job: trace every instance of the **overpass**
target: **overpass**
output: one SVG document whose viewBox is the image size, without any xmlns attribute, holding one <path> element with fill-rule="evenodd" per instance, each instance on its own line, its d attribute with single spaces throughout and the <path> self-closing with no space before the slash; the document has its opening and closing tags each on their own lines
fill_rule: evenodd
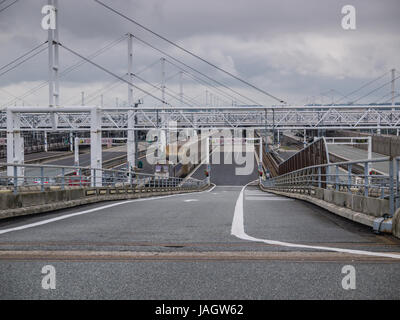
<svg viewBox="0 0 400 320">
<path fill-rule="evenodd" d="M 38 90 L 33 89 L 0 107 L 0 132 L 7 147 L 7 157 L 0 165 L 0 299 L 252 299 L 399 299 L 400 277 L 398 270 L 400 256 L 399 175 L 399 160 L 395 157 L 336 162 L 331 162 L 323 138 L 278 164 L 273 161 L 265 134 L 282 130 L 399 130 L 400 110 L 394 105 L 365 104 L 293 106 L 198 56 L 203 63 L 273 100 L 278 101 L 279 105 L 264 106 L 243 94 L 130 33 L 86 57 L 60 41 L 58 27 L 48 31 L 48 41 L 37 48 L 47 45 L 49 79 L 37 87 L 49 86 L 48 104 L 40 106 L 18 106 L 22 99 Z M 187 177 L 161 176 L 154 171 L 154 163 L 146 162 L 143 171 L 138 168 L 138 131 L 152 132 L 148 142 L 172 147 L 171 133 L 185 132 L 183 143 L 196 134 L 205 133 L 205 147 L 200 149 L 198 162 L 187 164 L 191 169 Z M 80 104 L 60 103 L 60 79 L 83 64 L 89 64 L 127 86 L 127 105 L 104 106 L 103 102 L 91 106 L 85 105 L 84 93 Z M 80 165 L 74 164 L 72 155 L 51 162 L 32 164 L 25 161 L 24 135 L 64 133 L 73 148 L 73 137 L 85 135 L 90 141 L 90 154 L 82 155 Z M 160 60 L 144 69 L 160 64 L 160 84 L 153 84 L 133 70 L 133 40 L 162 54 Z M 95 57 L 127 39 L 127 69 L 122 76 L 93 61 Z M 183 93 L 183 75 L 206 89 L 206 102 L 201 104 Z M 103 133 L 126 139 L 126 149 L 117 153 L 107 152 L 102 148 Z M 46 265 L 55 266 L 57 277 L 57 289 L 43 290 L 41 270 Z M 180 74 L 179 94 L 167 87 L 166 63 Z M 61 71 L 59 57 L 60 49 L 80 59 L 77 63 Z M 357 289 L 351 290 L 343 285 L 346 269 L 349 265 L 356 271 Z M 220 141 L 238 140 L 241 149 L 237 150 L 224 143 L 213 144 L 212 137 Z M 126 155 L 126 163 L 109 168 L 106 162 Z M 372 165 L 384 165 L 387 170 L 370 173 Z M 168 43 L 194 57 L 193 53 L 164 38 Z M 158 91 L 160 96 L 142 87 L 143 83 Z M 244 153 L 248 157 L 243 165 L 236 162 Z M 124 19 L 132 21 L 123 14 L 102 4 Z M 152 98 L 151 103 L 143 104 L 143 97 Z M 57 1 L 51 1 L 55 11 L 58 15 Z M 215 97 L 224 100 L 224 104 L 215 103 Z M 256 133 L 255 140 L 248 136 L 251 131 Z M 25 63 L 18 57 L 14 63 Z M 217 164 L 214 158 L 225 159 Z"/>
<path fill-rule="evenodd" d="M 224 159 L 225 147 L 217 146 L 210 154 L 210 187 L 199 190 L 200 185 L 181 186 L 179 181 L 171 186 L 158 184 L 155 178 L 142 176 L 143 185 L 134 183 L 133 191 L 141 196 L 128 196 L 129 187 L 111 183 L 108 190 L 118 190 L 108 199 L 98 193 L 87 196 L 108 202 L 88 202 L 82 207 L 72 207 L 0 221 L 0 242 L 1 296 L 5 298 L 66 298 L 205 299 L 342 298 L 377 298 L 388 299 L 398 297 L 398 260 L 400 256 L 400 240 L 388 234 L 374 234 L 372 228 L 334 213 L 335 201 L 331 201 L 330 208 L 297 196 L 318 194 L 318 179 L 310 183 L 293 179 L 294 184 L 281 186 L 287 190 L 279 189 L 279 176 L 274 187 L 268 186 L 268 181 L 260 180 L 258 172 L 258 155 L 253 153 L 254 164 L 250 174 L 245 176 L 236 176 L 237 164 L 212 164 L 212 154 L 219 154 Z M 36 283 L 38 271 L 44 263 L 54 265 L 57 271 L 57 289 L 51 292 L 42 290 Z M 359 290 L 349 291 L 342 289 L 342 267 L 349 264 L 356 266 Z M 190 178 L 194 182 L 205 178 L 206 163 L 200 163 Z M 88 184 L 85 191 L 94 190 Z M 52 194 L 47 186 L 44 193 Z"/>
</svg>

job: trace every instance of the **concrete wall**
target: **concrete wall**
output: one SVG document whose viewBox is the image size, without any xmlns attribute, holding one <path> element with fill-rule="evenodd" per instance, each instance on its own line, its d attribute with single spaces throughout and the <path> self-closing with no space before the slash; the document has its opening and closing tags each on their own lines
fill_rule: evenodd
<svg viewBox="0 0 400 320">
<path fill-rule="evenodd" d="M 316 193 L 321 194 L 321 191 L 323 196 L 319 196 L 319 199 L 336 205 L 340 207 L 345 207 L 357 212 L 363 213 L 375 217 L 381 217 L 385 214 L 389 214 L 389 201 L 386 199 L 381 199 L 377 198 L 367 197 L 360 195 L 351 194 L 346 192 L 341 192 L 333 190 L 329 190 L 316 188 Z"/>
<path fill-rule="evenodd" d="M 104 201 L 132 199 L 148 197 L 201 191 L 207 189 L 207 186 L 200 190 L 187 188 L 146 188 L 136 189 L 127 187 L 113 188 L 76 188 L 65 190 L 49 190 L 45 192 L 29 192 L 17 194 L 10 193 L 0 193 L 0 219 L 41 213 Z"/>
<path fill-rule="evenodd" d="M 375 219 L 389 213 L 389 201 L 386 199 L 373 198 L 334 190 L 329 190 L 320 188 L 308 187 L 284 188 L 266 188 L 259 186 L 262 190 L 310 202 L 319 206 L 331 212 L 359 223 L 372 227 Z M 400 220 L 400 212 L 398 215 L 398 220 Z"/>
</svg>

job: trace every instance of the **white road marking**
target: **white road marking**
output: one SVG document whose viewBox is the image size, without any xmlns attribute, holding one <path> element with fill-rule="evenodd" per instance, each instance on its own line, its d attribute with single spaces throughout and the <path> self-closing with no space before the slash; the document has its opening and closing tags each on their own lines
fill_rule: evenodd
<svg viewBox="0 0 400 320">
<path fill-rule="evenodd" d="M 12 232 L 26 229 L 35 227 L 66 219 L 77 216 L 89 213 L 106 209 L 113 207 L 131 203 L 136 202 L 164 199 L 176 196 L 186 196 L 192 194 L 199 194 L 207 192 L 210 192 L 215 189 L 215 185 L 209 190 L 200 192 L 196 192 L 180 194 L 171 195 L 138 199 L 124 201 L 107 205 L 86 210 L 57 217 L 55 218 L 48 219 L 41 221 L 12 228 L 0 230 L 0 235 Z"/>
<path fill-rule="evenodd" d="M 314 246 L 299 244 L 285 242 L 273 240 L 261 239 L 252 237 L 246 234 L 244 227 L 244 219 L 243 206 L 244 192 L 249 183 L 243 187 L 240 193 L 236 203 L 232 224 L 231 231 L 231 235 L 233 235 L 240 239 L 245 240 L 264 243 L 274 245 L 288 247 L 320 250 L 337 252 L 371 256 L 392 258 L 396 259 L 400 259 L 400 254 L 394 254 L 368 251 L 347 249 L 319 246 Z"/>
<path fill-rule="evenodd" d="M 184 202 L 197 202 L 200 200 L 194 199 L 186 199 L 188 200 L 184 200 Z"/>
</svg>

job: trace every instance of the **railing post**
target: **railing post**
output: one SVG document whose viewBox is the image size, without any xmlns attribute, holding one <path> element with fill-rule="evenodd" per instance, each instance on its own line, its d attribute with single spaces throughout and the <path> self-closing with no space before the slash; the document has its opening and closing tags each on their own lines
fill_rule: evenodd
<svg viewBox="0 0 400 320">
<path fill-rule="evenodd" d="M 335 176 L 335 180 L 336 188 L 335 186 L 336 191 L 339 191 L 339 166 L 337 165 L 335 166 L 336 170 Z"/>
<path fill-rule="evenodd" d="M 44 168 L 42 167 L 40 167 L 41 177 L 41 192 L 44 192 Z"/>
<path fill-rule="evenodd" d="M 351 193 L 352 177 L 352 166 L 350 163 L 348 166 L 348 193 L 350 193 L 351 195 L 352 191 Z"/>
<path fill-rule="evenodd" d="M 394 165 L 392 157 L 389 164 L 389 177 L 390 181 L 389 182 L 389 193 L 390 191 L 389 204 L 390 216 L 393 216 L 394 214 Z"/>
<path fill-rule="evenodd" d="M 396 211 L 399 207 L 399 198 L 400 194 L 399 177 L 399 159 L 396 158 L 396 191 L 395 207 Z"/>
<path fill-rule="evenodd" d="M 369 193 L 369 189 L 368 184 L 369 183 L 368 178 L 369 173 L 368 170 L 369 166 L 366 162 L 364 165 L 364 196 L 367 197 L 368 197 Z"/>
<path fill-rule="evenodd" d="M 130 187 L 133 187 L 133 172 L 135 172 L 131 170 L 129 174 L 130 174 Z"/>
<path fill-rule="evenodd" d="M 82 169 L 79 168 L 78 171 L 80 183 L 79 181 L 79 184 L 82 189 Z"/>
<path fill-rule="evenodd" d="M 14 167 L 14 194 L 17 194 L 18 188 L 18 178 L 17 174 L 18 170 L 16 165 L 14 165 L 13 169 Z"/>
<path fill-rule="evenodd" d="M 326 165 L 325 181 L 326 185 L 326 189 L 328 189 L 328 184 L 330 184 L 331 177 L 330 176 L 330 166 L 328 165 L 327 167 Z"/>
<path fill-rule="evenodd" d="M 94 177 L 93 182 L 93 187 L 96 187 L 96 170 L 97 172 L 96 168 L 94 169 L 93 170 L 93 179 Z"/>
<path fill-rule="evenodd" d="M 62 190 L 65 190 L 65 168 L 60 169 L 62 170 L 61 184 Z"/>
</svg>

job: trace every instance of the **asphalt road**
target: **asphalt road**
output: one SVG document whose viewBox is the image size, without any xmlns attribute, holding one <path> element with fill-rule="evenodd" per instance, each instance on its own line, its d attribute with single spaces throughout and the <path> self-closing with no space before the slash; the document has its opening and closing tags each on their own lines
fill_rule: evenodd
<svg viewBox="0 0 400 320">
<path fill-rule="evenodd" d="M 256 186 L 249 185 L 243 192 L 243 206 L 238 200 L 244 183 L 255 180 L 257 167 L 250 176 L 233 179 L 234 165 L 212 165 L 212 180 L 220 185 L 208 192 L 181 195 L 121 203 L 103 203 L 0 222 L 0 299 L 20 298 L 25 299 L 400 299 L 400 260 L 371 256 L 331 252 L 328 247 L 388 253 L 400 252 L 400 241 L 390 236 L 375 236 L 369 228 L 353 223 L 310 204 L 261 192 Z M 56 268 L 56 290 L 44 290 L 41 286 L 42 277 L 41 270 L 47 264 Z M 356 290 L 345 290 L 342 286 L 342 268 L 347 265 L 355 266 L 356 273 Z M 254 240 L 244 240 L 230 234 L 237 212 L 242 212 L 244 231 Z M 310 246 L 324 246 L 323 250 L 266 243 L 256 239 L 281 241 Z M 79 212 L 83 214 L 31 227 L 30 224 Z M 25 227 L 25 229 L 3 233 L 13 227 Z M 99 209 L 83 213 L 94 208 Z"/>
<path fill-rule="evenodd" d="M 335 154 L 347 161 L 364 160 L 368 159 L 368 154 L 367 150 L 365 150 L 346 145 L 335 145 L 331 144 L 333 145 L 328 145 L 328 149 L 329 153 Z M 389 166 L 388 162 L 381 162 L 379 163 L 373 163 L 371 168 L 378 170 L 383 173 L 388 174 L 389 172 Z M 387 156 L 373 152 L 372 153 L 372 159 L 381 158 L 385 158 Z"/>
<path fill-rule="evenodd" d="M 253 156 L 253 165 L 248 167 L 252 169 L 249 175 L 237 175 L 235 171 L 239 168 L 244 168 L 244 165 L 235 165 L 235 162 L 232 156 L 231 157 L 233 164 L 226 164 L 226 161 L 224 161 L 224 152 L 217 151 L 210 156 L 210 173 L 211 183 L 220 186 L 242 186 L 254 180 L 258 179 L 258 165 L 255 158 Z M 191 177 L 200 180 L 206 179 L 205 172 L 207 165 L 203 164 L 203 165 L 198 166 L 198 168 Z M 219 153 L 219 161 L 212 161 L 212 158 L 215 153 Z"/>
</svg>

